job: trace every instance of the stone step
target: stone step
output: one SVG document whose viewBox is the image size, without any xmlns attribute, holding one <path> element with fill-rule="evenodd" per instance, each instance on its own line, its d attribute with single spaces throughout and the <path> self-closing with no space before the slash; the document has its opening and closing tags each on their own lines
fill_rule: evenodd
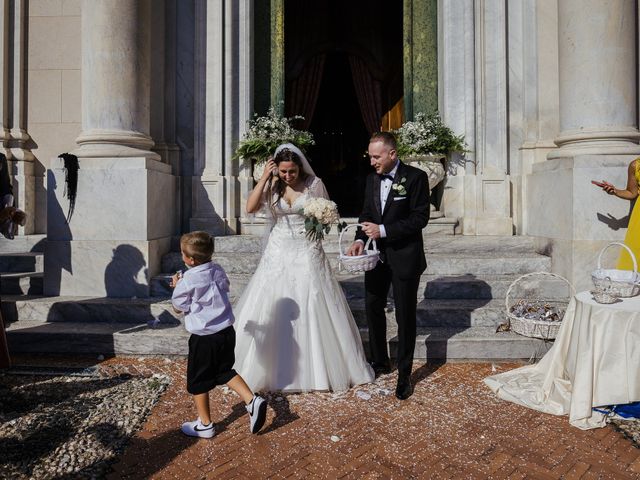
<svg viewBox="0 0 640 480">
<path fill-rule="evenodd" d="M 494 329 L 485 327 L 471 327 L 466 329 L 450 328 L 419 328 L 414 357 L 420 359 L 475 360 L 523 360 L 532 361 L 542 358 L 551 347 L 553 342 L 521 336 L 512 332 L 502 332 L 496 333 Z M 397 351 L 397 339 L 395 338 L 389 342 L 392 355 Z"/>
<path fill-rule="evenodd" d="M 109 322 L 100 323 L 21 321 L 9 325 L 7 329 L 8 344 L 12 353 L 65 353 L 69 352 L 108 355 L 186 355 L 188 351 L 188 333 L 180 323 L 162 324 L 152 328 L 145 323 L 136 324 Z M 496 333 L 487 328 L 476 327 L 464 329 L 436 328 L 420 329 L 416 341 L 415 359 L 507 360 L 540 358 L 548 349 L 551 343 L 525 337 L 509 332 Z M 397 351 L 397 340 L 393 328 L 389 328 L 387 336 L 392 359 Z M 366 329 L 360 329 L 364 348 L 368 352 L 368 333 Z"/>
<path fill-rule="evenodd" d="M 44 272 L 18 272 L 16 273 L 0 273 L 0 293 L 3 295 L 42 295 L 43 291 L 43 284 Z"/>
<path fill-rule="evenodd" d="M 44 271 L 44 254 L 41 252 L 6 252 L 4 253 L 0 253 L 0 272 L 7 273 L 32 272 L 40 272 Z"/>
<path fill-rule="evenodd" d="M 3 315 L 8 322 L 27 321 L 106 323 L 114 322 L 131 324 L 142 323 L 158 323 L 169 324 L 174 323 L 180 319 L 173 311 L 168 298 L 125 299 L 109 298 L 16 296 L 5 295 L 3 299 Z M 473 299 L 424 299 L 417 304 L 417 325 L 423 327 L 453 327 L 457 328 L 478 327 L 490 327 L 495 330 L 497 326 L 506 321 L 506 308 L 503 300 Z M 361 296 L 347 299 L 356 322 L 361 327 L 366 326 L 364 299 Z M 389 300 L 386 313 L 390 323 L 396 322 L 393 301 Z"/>
<path fill-rule="evenodd" d="M 52 323 L 60 322 L 109 323 L 115 322 L 128 324 L 157 322 L 170 324 L 178 321 L 178 316 L 173 312 L 169 299 L 163 298 L 146 298 L 134 299 L 112 298 L 73 297 L 15 296 L 7 295 L 2 297 L 3 315 L 8 322 L 23 321 L 44 321 Z"/>
<path fill-rule="evenodd" d="M 471 275 L 447 276 L 424 274 L 421 279 L 418 291 L 418 299 L 504 299 L 510 285 L 521 276 L 517 274 L 493 275 Z M 523 278 L 515 285 L 510 295 L 511 299 L 526 298 L 536 298 L 548 300 L 563 300 L 569 297 L 569 286 L 562 280 L 539 276 Z M 339 274 L 337 278 L 347 298 L 359 298 L 364 296 L 364 275 L 345 275 Z M 170 297 L 173 291 L 169 286 L 171 275 L 163 274 L 152 278 L 151 283 L 151 295 L 155 297 Z M 235 298 L 240 296 L 251 278 L 251 274 L 230 274 L 231 290 L 231 296 Z M 393 296 L 391 290 L 389 296 Z"/>
<path fill-rule="evenodd" d="M 416 324 L 420 327 L 449 327 L 453 328 L 486 327 L 496 330 L 497 326 L 507 321 L 505 304 L 503 300 L 465 299 L 425 300 L 418 302 L 416 313 Z M 353 298 L 348 301 L 357 325 L 361 327 L 366 326 L 365 301 L 361 298 Z M 388 322 L 395 323 L 395 314 L 393 301 L 389 300 L 387 307 L 387 316 Z"/>
<path fill-rule="evenodd" d="M 36 234 L 32 235 L 24 235 L 16 236 L 12 241 L 3 237 L 0 237 L 0 253 L 40 252 L 44 252 L 46 241 L 46 234 Z"/>
<path fill-rule="evenodd" d="M 483 275 L 525 274 L 534 271 L 549 271 L 551 267 L 551 259 L 546 256 L 534 253 L 517 253 L 507 252 L 503 253 L 492 252 L 488 253 L 461 253 L 457 255 L 426 253 L 427 267 L 426 273 L 434 275 L 463 275 L 468 274 Z M 230 253 L 214 254 L 214 261 L 222 266 L 228 274 L 236 274 L 253 273 L 258 265 L 261 255 L 257 253 L 234 252 Z M 185 270 L 180 253 L 174 252 L 163 256 L 162 263 L 162 272 L 171 274 L 177 270 Z M 338 270 L 338 255 L 326 254 L 334 271 Z"/>
<path fill-rule="evenodd" d="M 425 252 L 447 254 L 452 255 L 494 252 L 499 253 L 535 253 L 535 244 L 533 238 L 525 236 L 464 236 L 458 235 L 454 236 L 423 234 Z M 214 248 L 216 253 L 260 253 L 267 238 L 257 235 L 229 235 L 227 236 L 219 236 L 214 238 Z M 338 236 L 327 236 L 323 242 L 323 247 L 326 253 L 339 253 Z M 354 236 L 348 231 L 349 241 L 344 240 L 343 248 L 347 248 Z"/>
</svg>

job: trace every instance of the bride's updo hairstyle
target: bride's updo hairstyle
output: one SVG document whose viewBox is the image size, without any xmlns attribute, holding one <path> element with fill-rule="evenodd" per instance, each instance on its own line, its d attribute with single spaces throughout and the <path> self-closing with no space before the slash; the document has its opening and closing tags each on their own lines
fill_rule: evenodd
<svg viewBox="0 0 640 480">
<path fill-rule="evenodd" d="M 292 162 L 299 167 L 299 178 L 303 181 L 307 179 L 308 175 L 304 170 L 302 161 L 294 151 L 284 148 L 278 152 L 274 159 L 277 166 L 282 162 Z M 272 194 L 277 195 L 272 205 L 272 207 L 277 204 L 284 194 L 286 187 L 285 181 L 277 181 L 272 183 Z"/>
</svg>

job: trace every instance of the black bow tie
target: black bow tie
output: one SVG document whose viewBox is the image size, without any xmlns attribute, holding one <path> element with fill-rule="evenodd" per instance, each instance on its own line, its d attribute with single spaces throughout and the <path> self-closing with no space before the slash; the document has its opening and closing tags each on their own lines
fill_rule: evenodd
<svg viewBox="0 0 640 480">
<path fill-rule="evenodd" d="M 380 180 L 383 180 L 388 179 L 392 181 L 393 181 L 394 177 L 392 175 L 388 174 L 379 174 Z"/>
</svg>

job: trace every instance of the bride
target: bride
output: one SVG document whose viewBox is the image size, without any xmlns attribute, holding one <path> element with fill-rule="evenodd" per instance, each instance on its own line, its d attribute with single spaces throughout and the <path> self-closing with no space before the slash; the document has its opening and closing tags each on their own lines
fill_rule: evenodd
<svg viewBox="0 0 640 480">
<path fill-rule="evenodd" d="M 276 150 L 273 159 L 269 160 L 262 176 L 247 200 L 247 213 L 254 213 L 262 209 L 271 214 L 274 222 L 265 250 L 257 268 L 235 308 L 237 338 L 235 369 L 246 381 L 254 391 L 275 391 L 346 390 L 351 386 L 373 381 L 374 373 L 366 361 L 359 332 L 341 288 L 332 273 L 320 241 L 308 240 L 304 230 L 304 216 L 300 213 L 307 199 L 315 197 L 329 198 L 321 179 L 316 177 L 303 153 L 292 144 L 282 144 Z"/>
</svg>

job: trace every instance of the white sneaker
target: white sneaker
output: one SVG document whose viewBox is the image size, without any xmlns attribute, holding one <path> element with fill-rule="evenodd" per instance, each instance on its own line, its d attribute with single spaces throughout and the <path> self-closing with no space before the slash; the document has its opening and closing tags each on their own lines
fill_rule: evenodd
<svg viewBox="0 0 640 480">
<path fill-rule="evenodd" d="M 253 399 L 250 404 L 246 405 L 246 408 L 250 416 L 250 429 L 251 433 L 257 433 L 261 429 L 265 422 L 266 418 L 267 403 L 265 399 L 258 395 L 254 395 Z"/>
<path fill-rule="evenodd" d="M 198 416 L 198 419 L 194 421 L 190 422 L 186 422 L 182 424 L 181 431 L 186 435 L 194 437 L 207 438 L 212 438 L 215 434 L 215 428 L 213 422 L 207 425 L 204 425 Z"/>
</svg>

